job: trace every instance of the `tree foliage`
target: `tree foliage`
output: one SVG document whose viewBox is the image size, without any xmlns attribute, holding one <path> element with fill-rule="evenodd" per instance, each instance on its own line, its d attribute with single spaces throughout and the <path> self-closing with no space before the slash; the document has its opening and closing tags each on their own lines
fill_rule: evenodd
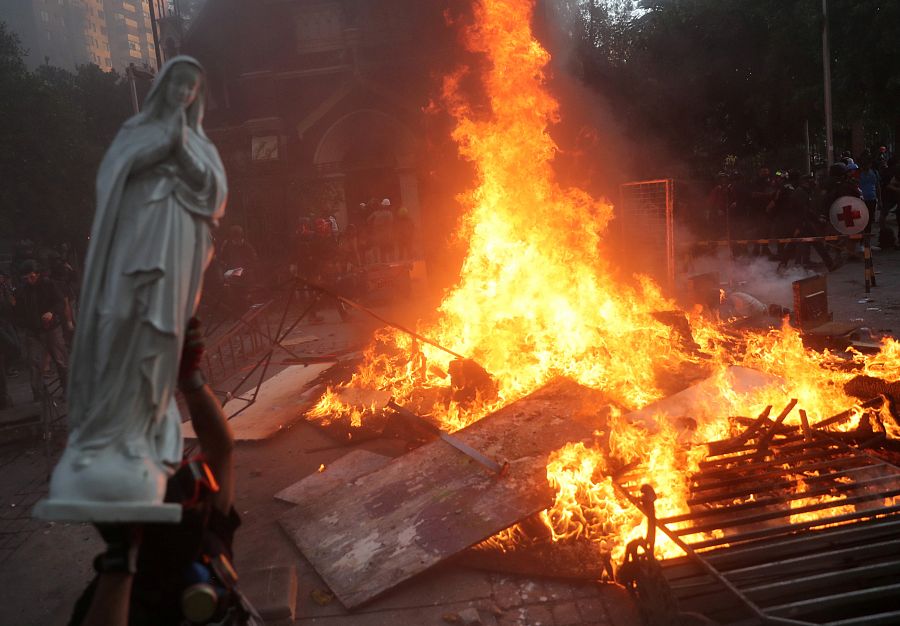
<svg viewBox="0 0 900 626">
<path fill-rule="evenodd" d="M 95 65 L 82 65 L 73 73 L 47 64 L 29 72 L 23 60 L 24 52 L 16 36 L 0 22 L 0 126 L 0 169 L 3 173 L 3 183 L 0 187 L 0 226 L 5 236 L 15 238 L 28 237 L 48 243 L 83 241 L 89 230 L 94 208 L 94 182 L 99 161 L 119 126 L 131 112 L 127 83 L 115 72 L 105 73 Z"/>
<path fill-rule="evenodd" d="M 556 10 L 568 27 L 574 50 L 573 66 L 584 80 L 609 98 L 633 137 L 661 139 L 683 160 L 701 165 L 697 169 L 718 167 L 724 155 L 735 154 L 748 159 L 796 159 L 801 153 L 804 124 L 808 120 L 814 145 L 824 141 L 821 0 L 645 0 L 640 3 L 621 0 L 559 0 Z M 850 127 L 863 125 L 869 141 L 887 142 L 900 128 L 900 3 L 886 0 L 829 0 L 835 135 L 837 146 L 850 149 Z"/>
</svg>

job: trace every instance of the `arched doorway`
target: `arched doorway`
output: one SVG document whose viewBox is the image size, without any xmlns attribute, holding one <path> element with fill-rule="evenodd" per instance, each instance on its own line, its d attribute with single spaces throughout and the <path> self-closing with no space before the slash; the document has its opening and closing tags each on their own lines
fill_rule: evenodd
<svg viewBox="0 0 900 626">
<path fill-rule="evenodd" d="M 410 130 L 396 119 L 380 111 L 372 109 L 362 109 L 351 113 L 336 121 L 324 134 L 315 152 L 314 163 L 320 176 L 342 190 L 343 203 L 335 211 L 342 226 L 350 222 L 358 222 L 364 219 L 358 209 L 359 204 L 374 199 L 390 198 L 394 206 L 404 205 L 415 221 L 420 222 L 418 188 L 415 171 L 416 155 L 416 140 Z"/>
</svg>

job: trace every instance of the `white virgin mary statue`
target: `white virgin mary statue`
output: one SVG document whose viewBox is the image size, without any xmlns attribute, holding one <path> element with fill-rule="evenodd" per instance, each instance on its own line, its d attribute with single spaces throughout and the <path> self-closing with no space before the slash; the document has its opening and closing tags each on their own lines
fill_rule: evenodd
<svg viewBox="0 0 900 626">
<path fill-rule="evenodd" d="M 71 361 L 68 400 L 70 432 L 65 452 L 53 472 L 48 498 L 37 505 L 35 514 L 46 519 L 84 520 L 98 522 L 179 521 L 180 505 L 163 503 L 166 482 L 182 455 L 181 419 L 173 397 L 187 324 L 196 309 L 201 292 L 202 276 L 212 254 L 210 230 L 223 215 L 227 189 L 224 170 L 216 149 L 201 127 L 204 104 L 204 72 L 196 59 L 179 55 L 163 65 L 146 99 L 142 111 L 125 122 L 102 161 L 97 178 L 97 204 L 85 268 L 80 307 Z"/>
</svg>

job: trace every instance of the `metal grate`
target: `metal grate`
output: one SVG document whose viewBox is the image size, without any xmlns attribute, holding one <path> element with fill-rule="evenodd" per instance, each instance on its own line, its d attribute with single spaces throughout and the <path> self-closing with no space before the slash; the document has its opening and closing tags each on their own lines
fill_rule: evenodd
<svg viewBox="0 0 900 626">
<path fill-rule="evenodd" d="M 640 250 L 640 254 L 628 255 L 634 271 L 651 275 L 663 282 L 667 282 L 670 287 L 674 284 L 675 269 L 674 214 L 674 181 L 670 179 L 624 183 L 620 187 L 620 201 L 616 208 L 616 220 L 619 225 L 622 242 L 629 246 L 636 245 Z"/>
<path fill-rule="evenodd" d="M 766 410 L 740 438 L 710 444 L 710 454 L 691 481 L 690 513 L 655 520 L 653 510 L 645 511 L 658 528 L 681 546 L 694 562 L 694 569 L 681 565 L 666 576 L 682 603 L 693 595 L 699 605 L 722 602 L 723 585 L 731 594 L 731 606 L 737 598 L 756 623 L 852 625 L 900 624 L 900 468 L 836 438 L 818 427 L 850 417 L 848 412 L 809 427 L 801 410 L 804 428 L 787 427 L 782 422 L 797 402 L 793 400 L 774 421 Z M 640 485 L 624 483 L 618 486 L 639 508 L 646 509 L 638 495 Z"/>
</svg>

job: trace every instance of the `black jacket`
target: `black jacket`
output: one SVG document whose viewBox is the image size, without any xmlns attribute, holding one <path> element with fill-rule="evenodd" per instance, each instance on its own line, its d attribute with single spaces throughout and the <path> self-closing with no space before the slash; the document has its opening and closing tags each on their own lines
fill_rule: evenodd
<svg viewBox="0 0 900 626">
<path fill-rule="evenodd" d="M 33 285 L 26 282 L 17 290 L 15 307 L 16 323 L 23 329 L 32 333 L 36 333 L 54 328 L 60 325 L 64 319 L 65 311 L 65 301 L 59 290 L 53 282 L 45 279 L 41 279 Z M 41 319 L 45 312 L 51 312 L 54 318 L 47 324 Z"/>
</svg>

